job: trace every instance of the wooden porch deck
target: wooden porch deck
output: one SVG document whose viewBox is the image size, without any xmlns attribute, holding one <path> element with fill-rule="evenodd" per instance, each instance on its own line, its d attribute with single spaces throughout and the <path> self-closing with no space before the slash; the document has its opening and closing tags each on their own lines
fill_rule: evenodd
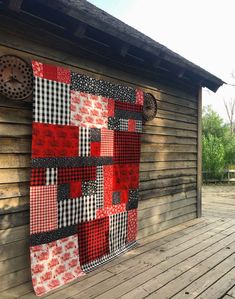
<svg viewBox="0 0 235 299">
<path fill-rule="evenodd" d="M 45 297 L 49 299 L 95 298 L 106 299 L 121 298 L 125 299 L 136 298 L 149 298 L 164 299 L 168 298 L 181 299 L 197 298 L 210 299 L 222 298 L 227 299 L 235 298 L 235 187 L 229 185 L 227 189 L 215 186 L 216 187 L 204 187 L 203 192 L 203 218 L 190 221 L 159 233 L 140 239 L 138 247 L 84 277 L 78 282 L 73 283 Z M 37 298 L 32 292 L 31 282 L 3 292 L 0 296 L 1 299 L 12 298 Z"/>
</svg>

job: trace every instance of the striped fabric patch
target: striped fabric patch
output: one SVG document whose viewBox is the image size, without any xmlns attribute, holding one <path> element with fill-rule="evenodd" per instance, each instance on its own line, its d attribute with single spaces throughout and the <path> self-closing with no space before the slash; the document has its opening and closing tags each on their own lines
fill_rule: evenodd
<svg viewBox="0 0 235 299">
<path fill-rule="evenodd" d="M 78 155 L 82 157 L 89 156 L 90 156 L 90 141 L 91 143 L 90 129 L 88 128 L 83 127 L 79 127 L 79 150 Z"/>
<path fill-rule="evenodd" d="M 58 203 L 58 224 L 59 228 L 64 227 L 65 227 L 76 224 L 95 219 L 96 215 L 96 198 L 95 194 L 90 196 L 85 196 L 77 198 L 61 200 Z"/>
</svg>

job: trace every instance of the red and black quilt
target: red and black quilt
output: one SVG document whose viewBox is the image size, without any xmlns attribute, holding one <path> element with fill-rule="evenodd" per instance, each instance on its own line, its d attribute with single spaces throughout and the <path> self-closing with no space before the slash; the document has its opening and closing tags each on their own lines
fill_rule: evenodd
<svg viewBox="0 0 235 299">
<path fill-rule="evenodd" d="M 32 281 L 36 295 L 43 295 L 49 291 L 75 279 L 132 247 L 136 243 L 137 225 L 137 210 L 139 189 L 140 134 L 142 130 L 142 118 L 143 92 L 139 89 L 89 77 L 59 66 L 49 65 L 37 61 L 33 61 L 34 85 L 34 97 L 32 145 L 31 180 L 30 193 L 30 246 Z"/>
</svg>

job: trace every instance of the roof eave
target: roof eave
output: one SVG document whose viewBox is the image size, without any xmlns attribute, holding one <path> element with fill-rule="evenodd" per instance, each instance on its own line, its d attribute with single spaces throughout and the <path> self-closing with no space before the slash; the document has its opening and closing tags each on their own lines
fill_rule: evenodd
<svg viewBox="0 0 235 299">
<path fill-rule="evenodd" d="M 170 50 L 166 47 L 162 45 L 129 26 L 88 2 L 84 0 L 35 0 L 34 4 L 38 3 L 43 6 L 47 10 L 52 10 L 64 16 L 69 24 L 71 19 L 75 26 L 73 34 L 81 39 L 85 29 L 81 24 L 89 26 L 99 31 L 101 35 L 106 35 L 106 38 L 115 39 L 122 47 L 120 54 L 124 56 L 128 53 L 128 47 L 134 47 L 142 51 L 148 61 L 150 57 L 158 70 L 161 63 L 168 66 L 170 71 L 175 70 L 178 77 L 184 79 L 184 73 L 188 74 L 187 81 L 190 77 L 190 81 L 193 85 L 201 87 L 206 87 L 215 92 L 216 92 L 219 87 L 225 83 L 222 80 Z M 13 7 L 9 6 L 6 8 L 13 10 L 17 13 L 24 9 L 24 3 L 28 4 L 31 2 L 27 0 L 20 0 L 20 1 L 8 1 L 8 3 L 13 2 L 14 6 Z M 46 16 L 40 20 L 47 22 L 50 16 Z M 16 2 L 20 5 L 15 6 L 15 2 Z"/>
</svg>

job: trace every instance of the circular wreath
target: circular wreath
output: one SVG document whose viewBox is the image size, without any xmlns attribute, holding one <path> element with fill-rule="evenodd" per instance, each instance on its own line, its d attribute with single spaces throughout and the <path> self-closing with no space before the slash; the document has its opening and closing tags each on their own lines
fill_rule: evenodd
<svg viewBox="0 0 235 299">
<path fill-rule="evenodd" d="M 149 121 L 154 119 L 156 117 L 157 113 L 157 102 L 153 95 L 149 93 L 145 93 L 144 96 L 143 114 L 143 117 L 145 121 Z"/>
</svg>

